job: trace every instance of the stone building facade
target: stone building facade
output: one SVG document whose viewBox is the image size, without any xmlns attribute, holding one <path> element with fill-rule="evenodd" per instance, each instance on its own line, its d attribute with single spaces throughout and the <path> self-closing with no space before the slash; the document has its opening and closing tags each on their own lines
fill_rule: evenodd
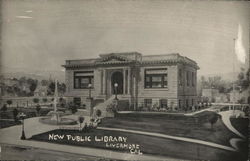
<svg viewBox="0 0 250 161">
<path fill-rule="evenodd" d="M 93 59 L 66 60 L 66 64 L 64 65 L 66 74 L 66 96 L 70 102 L 72 101 L 80 105 L 84 105 L 91 91 L 94 102 L 97 101 L 104 102 L 117 93 L 119 100 L 124 103 L 122 108 L 125 110 L 138 110 L 142 108 L 148 108 L 150 109 L 155 107 L 164 108 L 171 110 L 190 108 L 197 104 L 197 94 L 196 90 L 197 86 L 197 71 L 199 68 L 196 62 L 186 57 L 184 57 L 178 54 L 152 55 L 143 56 L 142 54 L 135 52 L 129 53 L 117 53 L 103 54 L 99 55 L 99 58 Z M 114 87 L 116 83 L 118 86 Z"/>
</svg>

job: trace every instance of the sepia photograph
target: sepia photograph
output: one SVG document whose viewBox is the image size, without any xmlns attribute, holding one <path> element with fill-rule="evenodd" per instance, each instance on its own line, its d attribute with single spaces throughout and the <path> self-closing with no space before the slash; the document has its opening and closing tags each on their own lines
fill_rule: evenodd
<svg viewBox="0 0 250 161">
<path fill-rule="evenodd" d="M 109 161 L 139 160 L 156 161 L 249 161 L 249 149 L 250 81 L 250 1 L 223 0 L 219 1 L 179 0 L 0 0 L 0 160 L 64 160 Z"/>
</svg>

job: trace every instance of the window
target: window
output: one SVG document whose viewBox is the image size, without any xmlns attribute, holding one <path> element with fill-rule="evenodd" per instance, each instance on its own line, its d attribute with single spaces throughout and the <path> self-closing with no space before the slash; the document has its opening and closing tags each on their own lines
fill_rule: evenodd
<svg viewBox="0 0 250 161">
<path fill-rule="evenodd" d="M 195 75 L 193 71 L 192 74 L 192 86 L 195 86 Z"/>
<path fill-rule="evenodd" d="M 194 104 L 194 99 L 192 99 L 192 107 Z"/>
<path fill-rule="evenodd" d="M 145 88 L 167 88 L 168 84 L 167 78 L 168 76 L 167 72 L 167 68 L 162 68 L 164 69 L 146 69 L 145 72 Z"/>
<path fill-rule="evenodd" d="M 94 72 L 92 71 L 80 71 L 78 72 L 74 72 L 74 88 L 77 89 L 84 89 L 88 88 L 88 85 L 91 84 L 93 89 L 94 81 Z"/>
<path fill-rule="evenodd" d="M 182 79 L 183 81 L 182 73 L 182 69 L 179 69 L 179 86 L 182 86 Z"/>
<path fill-rule="evenodd" d="M 167 99 L 161 99 L 160 102 L 160 108 L 167 108 L 168 107 L 168 103 Z"/>
<path fill-rule="evenodd" d="M 152 106 L 152 99 L 144 99 L 144 106 L 147 108 L 151 108 Z"/>
<path fill-rule="evenodd" d="M 189 71 L 186 71 L 186 78 L 187 86 L 191 85 L 190 84 Z"/>
</svg>

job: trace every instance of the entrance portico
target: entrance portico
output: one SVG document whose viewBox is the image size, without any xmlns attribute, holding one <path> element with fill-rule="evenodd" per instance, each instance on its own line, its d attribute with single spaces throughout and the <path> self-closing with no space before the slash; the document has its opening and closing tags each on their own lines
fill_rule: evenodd
<svg viewBox="0 0 250 161">
<path fill-rule="evenodd" d="M 130 80 L 131 75 L 130 74 L 130 67 L 126 67 L 128 68 L 108 68 L 102 69 L 101 74 L 101 94 L 107 96 L 107 98 L 115 94 L 115 89 L 114 84 L 117 83 L 118 85 L 117 90 L 117 94 L 122 95 L 130 95 L 130 84 L 131 84 Z"/>
</svg>

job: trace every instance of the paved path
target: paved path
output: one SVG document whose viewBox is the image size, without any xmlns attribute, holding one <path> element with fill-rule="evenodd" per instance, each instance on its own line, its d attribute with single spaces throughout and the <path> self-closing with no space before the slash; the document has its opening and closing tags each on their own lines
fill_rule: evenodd
<svg viewBox="0 0 250 161">
<path fill-rule="evenodd" d="M 97 129 L 107 130 L 114 131 L 127 132 L 137 134 L 147 135 L 152 136 L 164 138 L 176 140 L 181 141 L 189 142 L 193 143 L 200 144 L 217 148 L 230 151 L 236 151 L 237 149 L 231 147 L 218 144 L 210 142 L 194 139 L 190 138 L 180 137 L 168 135 L 158 133 L 148 132 L 139 131 L 135 130 L 131 130 L 115 128 L 98 127 Z"/>
<path fill-rule="evenodd" d="M 192 112 L 184 114 L 184 115 L 188 116 L 192 116 L 196 114 L 201 113 L 205 111 L 210 111 L 214 108 L 212 105 L 211 107 L 204 109 L 203 109 L 199 111 Z"/>
<path fill-rule="evenodd" d="M 21 125 L 17 125 L 11 127 L 0 129 L 0 144 L 5 144 L 22 146 L 33 147 L 43 149 L 58 151 L 66 152 L 76 154 L 88 155 L 92 156 L 124 160 L 157 160 L 174 161 L 178 161 L 178 159 L 169 158 L 167 157 L 148 155 L 144 154 L 142 155 L 138 155 L 127 153 L 117 152 L 109 150 L 100 149 L 76 146 L 56 144 L 52 143 L 35 141 L 27 140 L 20 140 L 21 132 Z M 59 128 L 59 126 L 55 125 L 49 125 L 43 124 L 38 121 L 40 117 L 35 118 L 26 119 L 25 122 L 25 133 L 27 138 L 37 134 L 42 133 L 53 130 Z M 67 116 L 71 118 L 75 116 Z M 88 118 L 86 118 L 87 122 Z M 77 126 L 79 125 L 74 125 Z"/>
</svg>

